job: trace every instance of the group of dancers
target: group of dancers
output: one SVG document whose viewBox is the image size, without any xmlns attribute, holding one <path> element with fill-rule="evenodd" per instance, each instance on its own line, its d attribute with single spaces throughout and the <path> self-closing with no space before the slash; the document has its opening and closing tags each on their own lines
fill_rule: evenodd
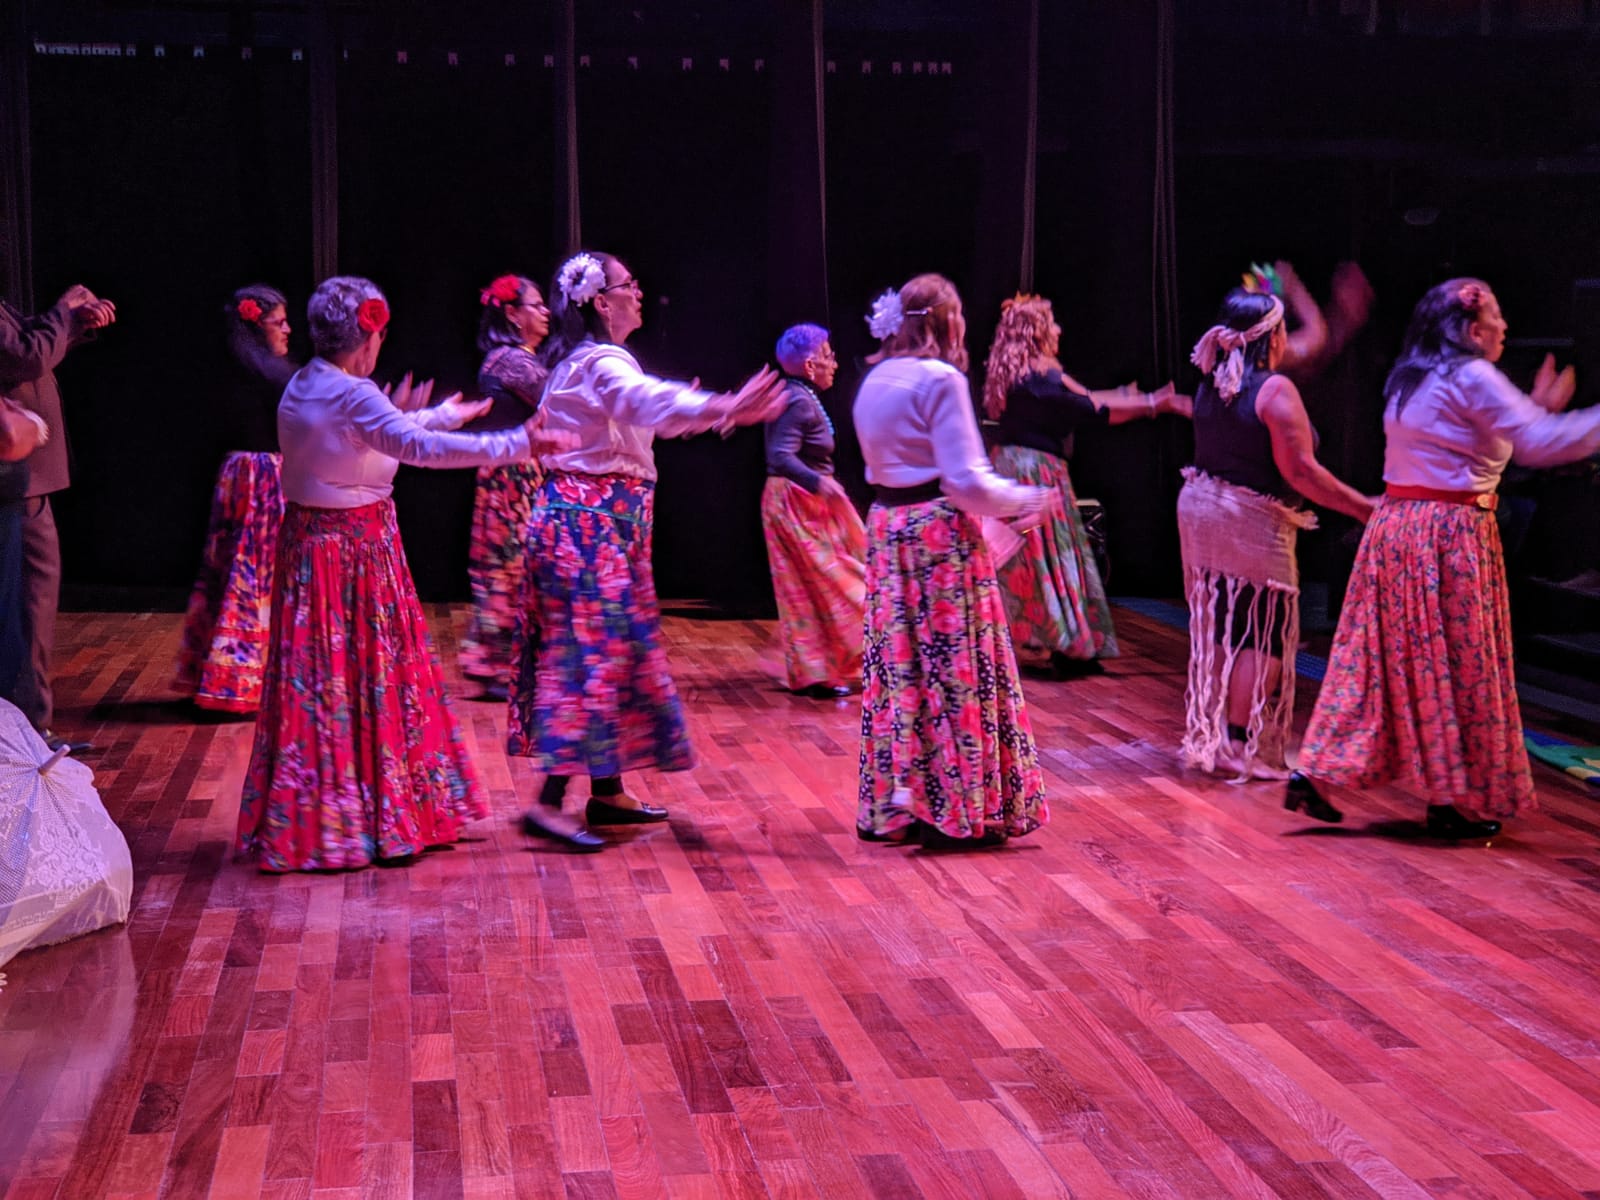
<svg viewBox="0 0 1600 1200">
<path fill-rule="evenodd" d="M 1192 400 L 1173 389 L 1086 389 L 1060 365 L 1060 328 L 1040 296 L 1007 300 L 985 372 L 983 407 L 996 429 L 986 450 L 970 391 L 962 298 L 947 278 L 922 274 L 877 299 L 867 322 L 880 343 L 854 399 L 853 419 L 874 497 L 864 523 L 832 473 L 834 431 L 821 399 L 838 370 L 827 329 L 800 324 L 778 339 L 776 361 L 729 394 L 649 376 L 624 346 L 642 323 L 642 287 L 616 257 L 586 250 L 563 263 L 546 297 L 528 277 L 503 275 L 482 290 L 480 401 L 432 400 L 428 385 L 371 383 L 389 323 L 387 300 L 369 280 L 337 276 L 318 286 L 307 308 L 314 359 L 289 364 L 286 303 L 272 288 L 243 288 L 226 311 L 257 429 L 223 462 L 204 565 L 187 616 L 178 682 L 204 706 L 259 712 L 236 847 L 264 870 L 338 869 L 410 860 L 489 812 L 454 717 L 401 546 L 389 491 L 398 464 L 479 468 L 470 557 L 473 602 L 461 672 L 508 705 L 507 751 L 545 776 L 522 831 L 585 852 L 606 845 L 595 829 L 667 818 L 625 776 L 694 765 L 662 638 L 650 561 L 656 438 L 765 422 L 769 478 L 760 501 L 790 689 L 822 698 L 862 691 L 857 835 L 867 842 L 986 847 L 1029 833 L 1049 819 L 1044 782 L 1023 696 L 1017 654 L 1041 656 L 1065 678 L 1118 653 L 1109 609 L 1067 466 L 1077 428 L 1168 414 L 1194 418 L 1197 450 L 1178 503 L 1192 638 L 1182 761 L 1229 777 L 1286 779 L 1285 805 L 1323 821 L 1342 818 L 1314 781 L 1365 787 L 1405 778 L 1429 794 L 1428 829 L 1446 838 L 1485 836 L 1534 800 L 1513 685 L 1506 588 L 1492 499 L 1507 460 L 1553 465 L 1600 451 L 1600 409 L 1565 414 L 1574 378 L 1547 365 L 1528 396 L 1497 370 L 1506 325 L 1486 283 L 1452 279 L 1424 296 L 1388 384 L 1386 495 L 1367 498 L 1327 473 L 1286 363 L 1311 364 L 1339 339 L 1339 304 L 1327 323 L 1290 269 L 1253 269 L 1194 350 L 1204 378 Z M 1288 769 L 1299 598 L 1294 533 L 1312 522 L 1307 500 L 1369 522 L 1298 772 Z M 566 805 L 570 778 L 590 779 L 582 816 Z"/>
</svg>

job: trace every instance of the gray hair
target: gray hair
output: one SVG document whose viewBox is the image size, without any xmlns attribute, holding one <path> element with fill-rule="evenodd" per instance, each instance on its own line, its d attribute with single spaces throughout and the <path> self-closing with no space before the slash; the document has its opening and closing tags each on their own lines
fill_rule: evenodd
<svg viewBox="0 0 1600 1200">
<path fill-rule="evenodd" d="M 361 344 L 369 335 L 360 329 L 357 320 L 357 311 L 362 302 L 369 299 L 385 300 L 383 293 L 368 279 L 355 276 L 333 276 L 319 284 L 309 300 L 307 311 L 309 331 L 314 351 L 324 357 L 351 349 Z"/>
</svg>

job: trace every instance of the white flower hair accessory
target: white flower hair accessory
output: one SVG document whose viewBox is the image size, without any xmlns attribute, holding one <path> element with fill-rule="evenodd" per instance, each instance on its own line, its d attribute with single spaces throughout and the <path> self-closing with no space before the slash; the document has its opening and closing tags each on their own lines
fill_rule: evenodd
<svg viewBox="0 0 1600 1200">
<path fill-rule="evenodd" d="M 566 261 L 558 273 L 557 280 L 558 288 L 570 306 L 580 306 L 594 299 L 605 287 L 605 275 L 601 264 L 589 254 L 581 253 Z"/>
<path fill-rule="evenodd" d="M 899 293 L 897 289 L 888 289 L 874 301 L 866 321 L 873 336 L 881 340 L 885 339 L 899 331 L 904 322 L 904 313 Z"/>
</svg>

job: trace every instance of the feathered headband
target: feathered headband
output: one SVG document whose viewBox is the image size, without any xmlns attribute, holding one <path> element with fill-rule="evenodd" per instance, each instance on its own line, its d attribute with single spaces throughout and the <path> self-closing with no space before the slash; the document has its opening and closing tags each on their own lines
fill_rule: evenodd
<svg viewBox="0 0 1600 1200">
<path fill-rule="evenodd" d="M 1245 291 L 1252 294 L 1260 294 L 1281 297 L 1284 293 L 1281 277 L 1272 265 L 1253 264 L 1242 276 L 1242 286 Z"/>
<path fill-rule="evenodd" d="M 1195 345 L 1190 359 L 1203 373 L 1212 377 L 1218 393 L 1224 400 L 1231 400 L 1240 390 L 1244 373 L 1244 348 L 1276 327 L 1284 319 L 1284 305 L 1277 296 L 1271 295 L 1271 309 L 1257 323 L 1242 331 L 1220 324 L 1210 328 Z"/>
</svg>

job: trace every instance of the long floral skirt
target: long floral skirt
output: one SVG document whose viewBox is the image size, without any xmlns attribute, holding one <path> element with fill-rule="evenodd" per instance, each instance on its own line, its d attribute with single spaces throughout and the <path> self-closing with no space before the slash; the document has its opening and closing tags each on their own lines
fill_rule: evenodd
<svg viewBox="0 0 1600 1200">
<path fill-rule="evenodd" d="M 976 837 L 992 831 L 1020 837 L 1048 820 L 1043 781 L 994 569 L 976 521 L 943 499 L 897 507 L 874 505 L 869 513 L 858 826 L 880 833 L 891 832 L 918 818 L 952 837 Z"/>
<path fill-rule="evenodd" d="M 1435 804 L 1450 804 L 1479 817 L 1510 817 L 1537 807 L 1514 684 L 1512 635 L 1503 554 L 1494 514 L 1469 506 L 1442 502 L 1386 499 L 1368 524 L 1356 560 L 1323 683 L 1301 752 L 1300 769 L 1318 778 L 1363 789 L 1391 780 L 1415 781 Z"/>
<path fill-rule="evenodd" d="M 514 669 L 522 579 L 526 557 L 527 529 L 543 471 L 536 462 L 528 461 L 479 469 L 473 512 L 468 567 L 473 606 L 458 659 L 463 674 L 471 678 L 496 683 L 508 683 Z"/>
<path fill-rule="evenodd" d="M 360 867 L 380 858 L 399 858 L 457 840 L 464 823 L 488 814 L 462 736 L 455 720 L 402 547 L 391 500 L 345 511 L 288 506 L 280 540 L 263 702 L 244 788 L 236 849 L 269 871 Z"/>
<path fill-rule="evenodd" d="M 694 765 L 683 712 L 667 665 L 651 565 L 654 483 L 629 476 L 553 472 L 543 481 L 530 524 L 522 608 L 521 656 L 511 691 L 507 753 L 529 758 L 547 774 L 607 777 L 646 767 L 678 771 Z"/>
<path fill-rule="evenodd" d="M 1014 646 L 1056 652 L 1078 660 L 1115 657 L 1119 652 L 1106 594 L 1078 507 L 1065 459 L 1023 446 L 998 446 L 992 455 L 998 472 L 1023 483 L 1057 489 L 1062 499 L 1062 512 L 1026 534 L 1021 549 L 997 570 Z"/>
<path fill-rule="evenodd" d="M 815 495 L 786 477 L 769 476 L 763 492 L 761 514 L 779 615 L 788 686 L 795 690 L 814 685 L 853 685 L 860 679 L 862 623 L 865 588 L 865 530 L 858 513 L 845 497 Z"/>
<path fill-rule="evenodd" d="M 274 453 L 235 452 L 226 457 L 219 472 L 201 566 L 187 607 L 174 686 L 203 708 L 244 713 L 256 712 L 261 704 L 262 675 L 267 653 L 275 553 L 284 509 L 280 487 L 281 457 Z"/>
</svg>

